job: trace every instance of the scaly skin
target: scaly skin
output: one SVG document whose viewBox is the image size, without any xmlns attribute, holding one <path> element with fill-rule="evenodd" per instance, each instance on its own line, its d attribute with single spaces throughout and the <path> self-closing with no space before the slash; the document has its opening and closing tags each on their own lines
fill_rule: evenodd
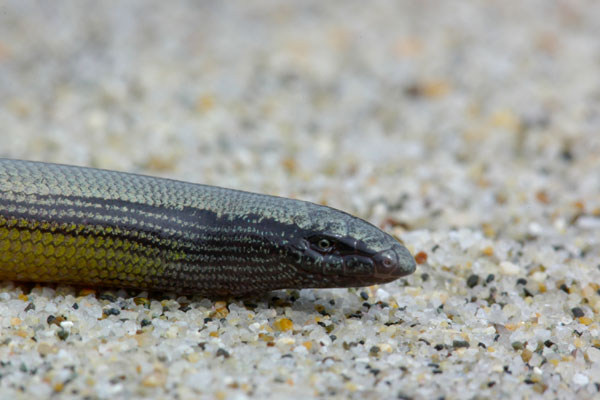
<svg viewBox="0 0 600 400">
<path fill-rule="evenodd" d="M 166 290 L 208 296 L 243 295 L 285 288 L 361 286 L 388 282 L 414 271 L 415 263 L 408 250 L 392 237 L 367 222 L 340 211 L 308 202 L 152 177 L 95 169 L 16 160 L 0 159 L 0 279 L 20 281 L 65 283 L 80 285 L 125 287 L 154 290 Z"/>
</svg>

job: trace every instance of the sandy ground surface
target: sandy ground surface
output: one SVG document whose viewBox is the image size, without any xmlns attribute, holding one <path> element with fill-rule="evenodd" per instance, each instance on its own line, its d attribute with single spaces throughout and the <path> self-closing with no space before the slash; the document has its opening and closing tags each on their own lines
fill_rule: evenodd
<svg viewBox="0 0 600 400">
<path fill-rule="evenodd" d="M 415 274 L 384 286 L 354 289 L 279 291 L 259 298 L 219 302 L 202 298 L 49 286 L 31 287 L 4 281 L 0 286 L 0 398 L 137 398 L 222 399 L 319 397 L 367 399 L 400 398 L 593 398 L 600 392 L 600 7 L 599 1 L 372 2 L 291 2 L 37 1 L 0 1 L 0 156 L 76 164 L 151 174 L 309 200 L 338 207 L 373 222 L 404 241 L 420 263 Z"/>
</svg>

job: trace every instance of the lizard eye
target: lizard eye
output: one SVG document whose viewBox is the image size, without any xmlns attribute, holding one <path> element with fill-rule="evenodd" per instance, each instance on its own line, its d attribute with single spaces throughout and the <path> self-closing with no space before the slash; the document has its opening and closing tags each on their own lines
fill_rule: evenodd
<svg viewBox="0 0 600 400">
<path fill-rule="evenodd" d="M 330 249 L 332 244 L 331 244 L 330 240 L 323 238 L 318 241 L 318 246 L 322 251 L 326 251 Z"/>
<path fill-rule="evenodd" d="M 323 253 L 328 253 L 332 251 L 337 244 L 336 240 L 324 235 L 316 235 L 308 238 L 309 243 L 311 243 L 311 247 L 316 251 Z"/>
</svg>

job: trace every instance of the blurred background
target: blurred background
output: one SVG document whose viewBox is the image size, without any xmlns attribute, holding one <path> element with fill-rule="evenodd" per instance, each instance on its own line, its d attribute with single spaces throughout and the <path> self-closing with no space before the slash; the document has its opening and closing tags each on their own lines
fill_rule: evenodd
<svg viewBox="0 0 600 400">
<path fill-rule="evenodd" d="M 599 207 L 597 196 L 600 143 L 600 40 L 600 4 L 592 1 L 532 1 L 525 4 L 499 1 L 481 3 L 418 1 L 328 2 L 310 1 L 299 3 L 261 0 L 246 3 L 130 1 L 109 4 L 90 1 L 37 2 L 4 1 L 0 8 L 0 155 L 139 172 L 307 199 L 341 207 L 382 222 L 391 205 L 394 220 L 409 227 L 472 226 L 492 216 L 495 208 L 508 219 L 507 207 L 559 199 L 571 214 L 570 203 L 596 197 L 587 207 Z M 529 219 L 528 214 L 514 210 L 512 217 Z"/>
<path fill-rule="evenodd" d="M 456 314 L 455 325 L 476 315 L 464 308 L 465 278 L 474 273 L 489 278 L 515 305 L 515 327 L 531 316 L 517 313 L 527 308 L 536 322 L 556 299 L 563 299 L 554 320 L 546 320 L 548 332 L 571 318 L 571 307 L 600 311 L 598 294 L 600 245 L 600 2 L 591 0 L 473 1 L 286 1 L 264 0 L 237 2 L 131 0 L 115 2 L 1 0 L 0 5 L 0 157 L 31 159 L 128 171 L 304 199 L 340 208 L 369 220 L 406 241 L 413 253 L 421 252 L 419 272 L 408 278 L 408 287 L 387 285 L 399 304 L 412 304 L 400 318 L 419 320 L 444 337 L 429 342 L 452 343 L 453 333 L 474 328 L 454 325 L 452 334 L 432 322 L 443 311 Z M 509 397 L 526 389 L 509 376 L 498 386 L 478 387 L 480 380 L 503 370 L 501 358 L 520 361 L 514 337 L 470 366 L 484 375 L 462 382 L 458 390 L 505 390 Z M 550 386 L 555 395 L 568 386 L 570 377 L 595 357 L 600 372 L 600 354 L 583 356 L 573 351 L 593 339 L 584 335 L 578 345 L 565 344 L 556 355 L 565 369 L 548 372 L 567 381 L 541 377 L 541 394 Z M 428 398 L 441 395 L 458 381 L 450 377 L 446 386 L 415 378 L 400 386 Z M 428 370 L 428 350 L 419 349 L 411 357 L 419 358 L 401 374 Z M 531 310 L 515 280 L 522 275 L 529 279 L 528 293 L 542 296 Z M 393 366 L 405 362 L 405 350 L 389 356 Z M 369 374 L 354 365 L 344 372 L 354 378 Z M 576 381 L 594 393 L 593 382 L 581 375 Z M 539 332 L 529 325 L 518 344 Z M 519 365 L 510 370 L 529 374 L 532 366 Z M 402 335 L 416 347 L 419 333 Z M 464 380 L 462 360 L 458 359 L 455 373 Z M 494 345 L 494 327 L 483 342 Z M 387 392 L 380 387 L 371 394 L 378 399 Z M 582 294 L 569 293 L 568 287 L 588 290 Z M 298 391 L 308 378 L 296 379 Z M 434 311 L 424 317 L 418 313 L 427 308 Z M 576 366 L 561 362 L 572 356 Z M 495 290 L 480 297 L 493 299 Z"/>
</svg>

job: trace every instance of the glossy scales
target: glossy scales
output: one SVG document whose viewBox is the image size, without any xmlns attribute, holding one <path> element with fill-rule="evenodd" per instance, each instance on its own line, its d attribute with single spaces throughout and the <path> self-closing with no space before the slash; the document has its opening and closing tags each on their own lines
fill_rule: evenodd
<svg viewBox="0 0 600 400">
<path fill-rule="evenodd" d="M 20 281 L 55 282 L 89 285 L 116 286 L 175 291 L 208 295 L 240 295 L 284 288 L 354 286 L 379 281 L 374 277 L 362 276 L 358 279 L 341 278 L 320 269 L 323 258 L 319 255 L 298 259 L 298 248 L 310 238 L 322 234 L 360 244 L 369 256 L 394 249 L 403 274 L 412 272 L 415 263 L 409 253 L 391 237 L 368 223 L 340 211 L 306 202 L 145 176 L 87 168 L 14 160 L 0 159 L 0 278 Z M 387 281 L 395 274 L 385 273 Z M 304 268 L 312 262 L 315 268 Z"/>
</svg>

